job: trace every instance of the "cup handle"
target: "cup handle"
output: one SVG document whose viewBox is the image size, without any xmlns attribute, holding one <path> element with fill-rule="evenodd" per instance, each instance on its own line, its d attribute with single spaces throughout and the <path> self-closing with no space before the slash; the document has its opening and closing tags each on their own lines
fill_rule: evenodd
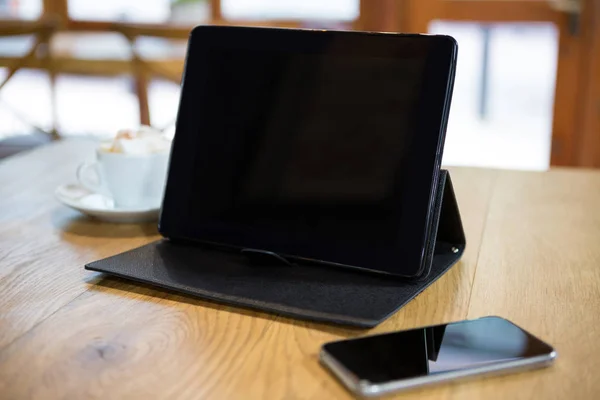
<svg viewBox="0 0 600 400">
<path fill-rule="evenodd" d="M 76 175 L 79 182 L 83 187 L 93 192 L 104 194 L 107 194 L 103 184 L 98 166 L 97 162 L 89 163 L 87 162 L 82 164 L 77 168 Z M 90 177 L 90 170 L 97 176 L 95 180 Z"/>
</svg>

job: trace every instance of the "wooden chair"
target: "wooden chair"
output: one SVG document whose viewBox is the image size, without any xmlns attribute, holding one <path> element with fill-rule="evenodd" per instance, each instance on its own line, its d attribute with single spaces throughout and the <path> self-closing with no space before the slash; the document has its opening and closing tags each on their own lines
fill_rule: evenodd
<svg viewBox="0 0 600 400">
<path fill-rule="evenodd" d="M 167 57 L 159 59 L 146 59 L 138 50 L 136 43 L 140 37 L 151 37 L 172 40 L 187 40 L 191 27 L 162 24 L 125 23 L 121 22 L 73 20 L 69 18 L 67 0 L 44 0 L 44 15 L 39 21 L 0 20 L 0 37 L 23 35 L 33 35 L 35 39 L 31 49 L 23 56 L 8 56 L 0 54 L 0 67 L 8 67 L 8 75 L 0 84 L 0 92 L 21 68 L 32 68 L 46 71 L 49 75 L 52 100 L 52 108 L 51 127 L 49 131 L 27 121 L 31 125 L 51 138 L 57 140 L 60 136 L 57 118 L 55 95 L 56 91 L 56 75 L 61 74 L 104 76 L 129 75 L 134 76 L 135 88 L 139 106 L 140 124 L 149 125 L 151 121 L 148 96 L 148 84 L 156 76 L 179 84 L 184 62 L 183 55 L 176 57 Z M 68 53 L 53 51 L 53 41 L 57 36 L 77 33 L 119 33 L 128 41 L 131 59 L 83 59 Z M 285 27 L 300 27 L 307 21 L 289 20 L 249 21 L 229 21 L 222 17 L 220 0 L 211 0 L 211 19 L 207 24 L 218 25 L 235 25 Z M 359 28 L 364 26 L 364 18 L 360 18 L 349 27 Z M 361 4 L 361 15 L 367 8 Z"/>
</svg>

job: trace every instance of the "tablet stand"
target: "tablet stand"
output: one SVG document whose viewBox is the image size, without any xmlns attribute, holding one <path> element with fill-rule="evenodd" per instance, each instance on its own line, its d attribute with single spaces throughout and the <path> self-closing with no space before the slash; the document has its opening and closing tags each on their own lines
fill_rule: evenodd
<svg viewBox="0 0 600 400">
<path fill-rule="evenodd" d="M 103 272 L 173 290 L 210 300 L 290 316 L 296 318 L 370 328 L 382 322 L 444 274 L 461 256 L 465 247 L 465 238 L 451 180 L 447 171 L 441 171 L 431 234 L 428 243 L 429 264 L 420 279 L 400 279 L 393 276 L 319 264 L 292 264 L 275 253 L 258 251 L 250 249 L 235 253 L 199 245 L 182 244 L 161 240 L 130 251 L 88 264 L 85 269 Z"/>
</svg>

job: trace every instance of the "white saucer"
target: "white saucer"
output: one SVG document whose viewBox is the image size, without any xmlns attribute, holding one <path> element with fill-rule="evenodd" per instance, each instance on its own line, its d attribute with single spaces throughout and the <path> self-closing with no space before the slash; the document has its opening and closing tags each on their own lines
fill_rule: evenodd
<svg viewBox="0 0 600 400">
<path fill-rule="evenodd" d="M 153 221 L 158 220 L 159 207 L 154 208 L 132 209 L 121 209 L 115 208 L 113 200 L 103 195 L 96 193 L 90 191 L 77 184 L 66 184 L 58 187 L 55 191 L 55 197 L 64 204 L 87 215 L 104 221 L 118 223 L 135 223 Z"/>
</svg>

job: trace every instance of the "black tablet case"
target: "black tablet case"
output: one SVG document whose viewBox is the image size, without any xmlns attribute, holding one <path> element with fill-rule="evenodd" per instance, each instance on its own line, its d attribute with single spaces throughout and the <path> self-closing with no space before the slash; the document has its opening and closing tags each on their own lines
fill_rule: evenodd
<svg viewBox="0 0 600 400">
<path fill-rule="evenodd" d="M 423 276 L 417 279 L 400 279 L 392 276 L 352 269 L 315 264 L 300 264 L 290 265 L 267 262 L 239 253 L 193 244 L 183 244 L 162 240 L 86 265 L 86 269 L 110 274 L 170 289 L 214 301 L 271 312 L 298 318 L 368 328 L 375 326 L 387 318 L 425 289 L 449 269 L 462 256 L 466 241 L 449 173 L 442 169 L 439 181 L 428 251 L 433 254 Z"/>
</svg>

